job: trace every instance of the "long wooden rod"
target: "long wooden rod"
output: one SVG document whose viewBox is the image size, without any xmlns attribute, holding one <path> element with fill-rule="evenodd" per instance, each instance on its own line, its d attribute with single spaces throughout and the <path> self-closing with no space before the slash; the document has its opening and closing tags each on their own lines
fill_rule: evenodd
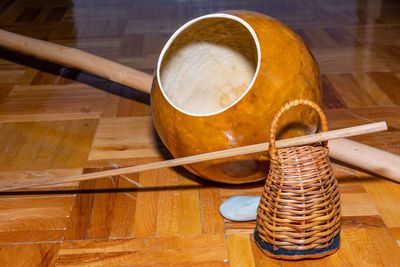
<svg viewBox="0 0 400 267">
<path fill-rule="evenodd" d="M 131 87 L 146 93 L 150 93 L 152 81 L 152 76 L 148 74 L 112 61 L 94 55 L 77 49 L 64 46 L 53 43 L 40 40 L 5 31 L 0 29 L 0 46 L 50 61 L 69 66 L 92 73 L 115 82 Z"/>
<path fill-rule="evenodd" d="M 129 167 L 116 169 L 111 170 L 59 178 L 54 178 L 27 182 L 10 185 L 6 185 L 0 186 L 0 191 L 29 188 L 53 185 L 71 182 L 75 182 L 120 175 L 131 173 L 169 167 L 173 167 L 182 165 L 195 163 L 204 161 L 229 157 L 266 151 L 269 149 L 269 143 L 262 143 L 253 145 L 203 154 L 186 157 L 151 163 Z M 325 141 L 337 138 L 346 137 L 382 131 L 387 130 L 386 122 L 381 122 L 368 124 L 320 133 L 277 141 L 276 145 L 278 148 L 301 145 Z"/>
</svg>

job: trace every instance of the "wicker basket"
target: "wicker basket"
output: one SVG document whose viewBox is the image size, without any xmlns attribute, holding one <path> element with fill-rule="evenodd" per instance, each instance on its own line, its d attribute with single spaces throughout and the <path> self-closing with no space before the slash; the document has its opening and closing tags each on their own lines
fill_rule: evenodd
<svg viewBox="0 0 400 267">
<path fill-rule="evenodd" d="M 257 212 L 257 225 L 255 231 L 255 241 L 265 254 L 274 258 L 287 259 L 318 258 L 334 253 L 339 248 L 340 238 L 340 201 L 337 181 L 334 177 L 328 155 L 329 152 L 326 143 L 322 144 L 277 149 L 275 143 L 277 123 L 284 112 L 298 105 L 308 105 L 317 111 L 320 117 L 322 131 L 327 131 L 327 123 L 326 116 L 317 104 L 308 100 L 298 99 L 285 104 L 276 115 L 271 125 L 270 132 L 270 169 Z"/>
</svg>

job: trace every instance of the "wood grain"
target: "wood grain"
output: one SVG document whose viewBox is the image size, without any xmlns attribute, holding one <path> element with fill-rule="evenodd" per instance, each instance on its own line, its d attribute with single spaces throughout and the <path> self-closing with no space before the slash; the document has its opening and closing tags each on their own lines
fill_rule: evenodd
<svg viewBox="0 0 400 267">
<path fill-rule="evenodd" d="M 375 202 L 379 212 L 383 218 L 388 227 L 400 227 L 400 215 L 392 210 L 399 205 L 400 197 L 400 184 L 394 184 L 384 180 L 370 180 L 363 182 L 364 186 L 369 195 L 373 198 Z"/>
<path fill-rule="evenodd" d="M 123 193 L 116 194 L 113 207 L 112 208 L 112 219 L 110 232 L 109 236 L 110 238 L 133 237 L 134 228 L 134 224 L 133 224 L 135 216 L 137 196 L 137 192 L 125 192 Z M 138 175 L 128 175 L 125 177 L 119 177 L 118 186 L 119 189 L 136 188 L 138 187 L 130 181 L 138 182 Z"/>
<path fill-rule="evenodd" d="M 254 235 L 251 235 L 250 237 L 253 255 L 254 255 L 255 266 L 281 266 L 281 265 L 280 261 L 269 257 L 266 257 L 261 250 L 256 244 L 254 241 Z"/>
<path fill-rule="evenodd" d="M 87 232 L 87 239 L 99 239 L 108 238 L 110 235 L 112 223 L 113 216 L 113 209 L 115 201 L 116 194 L 110 193 L 103 193 L 95 196 L 91 212 L 91 216 Z M 96 188 L 102 189 L 105 188 L 110 188 L 112 189 L 117 187 L 116 183 L 118 180 L 111 177 L 109 178 L 99 179 L 96 183 Z"/>
<path fill-rule="evenodd" d="M 104 106 L 105 100 L 105 93 L 100 90 L 85 85 L 77 84 L 61 85 L 56 86 L 52 85 L 16 86 L 4 102 L 0 106 L 0 121 L 11 121 L 9 117 L 13 117 L 14 121 L 30 121 L 34 118 L 46 121 L 65 119 L 66 120 L 71 116 L 80 116 L 79 119 L 90 118 L 99 118 Z"/>
<path fill-rule="evenodd" d="M 86 239 L 87 235 L 87 230 L 90 220 L 92 208 L 94 200 L 94 194 L 78 194 L 75 199 L 74 205 L 71 210 L 70 216 L 66 232 L 65 231 L 64 239 L 67 240 Z M 87 181 L 85 182 L 81 182 L 78 189 L 83 190 L 87 190 L 94 189 L 96 181 Z"/>
<path fill-rule="evenodd" d="M 57 265 L 64 266 L 84 266 L 88 264 L 92 266 L 100 266 L 105 264 L 116 265 L 125 265 L 129 262 L 130 265 L 159 264 L 169 264 L 176 263 L 184 264 L 193 263 L 197 264 L 215 261 L 220 263 L 227 260 L 227 253 L 224 235 L 186 235 L 181 236 L 145 238 L 104 240 L 94 241 L 72 241 L 63 243 L 57 263 Z"/>
<path fill-rule="evenodd" d="M 260 196 L 264 183 L 232 186 L 204 181 L 179 168 L 148 171 L 124 176 L 107 177 L 97 181 L 90 181 L 37 188 L 34 193 L 30 189 L 0 193 L 0 266 L 144 266 L 153 267 L 213 266 L 398 266 L 400 251 L 400 192 L 399 185 L 335 161 L 334 168 L 342 198 L 342 217 L 341 248 L 334 254 L 319 260 L 281 261 L 266 257 L 253 242 L 254 222 L 233 222 L 223 219 L 219 213 L 219 205 L 230 197 L 239 195 Z M 173 32 L 185 22 L 201 15 L 232 9 L 254 10 L 282 21 L 302 37 L 319 63 L 322 74 L 323 104 L 331 130 L 386 120 L 390 131 L 351 138 L 356 141 L 399 155 L 400 127 L 399 87 L 400 83 L 400 4 L 395 1 L 257 1 L 132 1 L 128 0 L 110 1 L 23 0 L 15 1 L 0 1 L 0 28 L 9 31 L 79 49 L 152 74 L 162 47 Z M 47 177 L 60 177 L 149 163 L 171 158 L 153 128 L 149 96 L 65 66 L 57 66 L 0 48 L 0 184 L 26 182 Z"/>
<path fill-rule="evenodd" d="M 162 170 L 156 170 L 140 173 L 139 178 L 139 184 L 143 187 L 150 187 L 154 190 L 144 191 L 137 192 L 136 210 L 135 215 L 134 226 L 134 237 L 144 237 L 155 236 L 156 232 L 157 222 L 157 214 L 158 194 L 157 190 L 158 184 L 162 176 Z"/>
<path fill-rule="evenodd" d="M 227 234 L 227 240 L 228 250 L 230 261 L 230 266 L 255 266 L 254 258 L 250 241 L 250 237 L 249 234 Z"/>
<path fill-rule="evenodd" d="M 55 264 L 55 263 L 60 245 L 59 243 L 40 243 L 36 244 L 25 244 L 3 245 L 0 246 L 0 256 L 2 263 L 6 266 L 51 266 Z"/>
<path fill-rule="evenodd" d="M 159 149 L 160 143 L 154 137 L 155 131 L 152 125 L 152 118 L 149 116 L 139 116 L 137 117 L 107 118 L 100 119 L 99 126 L 94 139 L 91 151 L 89 155 L 89 160 L 125 158 L 161 157 Z"/>
<path fill-rule="evenodd" d="M 200 208 L 202 227 L 202 234 L 211 234 L 224 233 L 224 222 L 222 217 L 219 213 L 219 207 L 222 203 L 220 197 L 220 193 L 218 188 L 201 187 L 199 190 Z"/>
</svg>

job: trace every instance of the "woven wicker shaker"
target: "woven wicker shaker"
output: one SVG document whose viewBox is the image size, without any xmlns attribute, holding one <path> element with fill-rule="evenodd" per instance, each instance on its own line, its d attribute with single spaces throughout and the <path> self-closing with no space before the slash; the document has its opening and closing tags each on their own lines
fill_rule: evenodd
<svg viewBox="0 0 400 267">
<path fill-rule="evenodd" d="M 275 144 L 277 124 L 284 112 L 298 105 L 306 105 L 314 109 L 319 114 L 322 132 L 328 131 L 326 116 L 318 105 L 309 100 L 297 99 L 289 102 L 282 107 L 276 115 L 271 125 L 270 132 L 270 169 L 257 211 L 257 222 L 255 230 L 255 241 L 264 253 L 272 258 L 287 259 L 320 258 L 332 254 L 338 249 L 340 242 L 340 229 L 341 225 L 340 214 L 340 200 L 337 181 L 334 176 L 328 154 L 327 143 L 277 149 Z"/>
</svg>

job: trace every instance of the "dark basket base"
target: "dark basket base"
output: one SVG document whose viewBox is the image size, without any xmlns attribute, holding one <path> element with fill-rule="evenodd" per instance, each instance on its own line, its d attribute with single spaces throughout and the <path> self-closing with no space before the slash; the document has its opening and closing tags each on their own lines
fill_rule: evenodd
<svg viewBox="0 0 400 267">
<path fill-rule="evenodd" d="M 334 253 L 338 250 L 340 243 L 340 233 L 335 237 L 332 243 L 329 247 L 320 249 L 312 249 L 299 251 L 295 250 L 290 250 L 282 248 L 277 248 L 279 249 L 274 250 L 273 245 L 270 244 L 261 239 L 258 234 L 257 228 L 255 228 L 254 234 L 254 238 L 255 242 L 265 255 L 274 258 L 279 259 L 292 260 L 296 260 L 310 258 L 321 258 Z"/>
</svg>

